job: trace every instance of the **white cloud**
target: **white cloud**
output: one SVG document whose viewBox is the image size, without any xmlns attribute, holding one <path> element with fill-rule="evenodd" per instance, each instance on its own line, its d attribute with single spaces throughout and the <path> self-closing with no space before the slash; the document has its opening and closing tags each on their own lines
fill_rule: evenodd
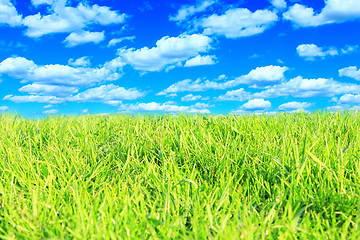
<svg viewBox="0 0 360 240">
<path fill-rule="evenodd" d="M 53 108 L 55 106 L 51 105 L 46 105 L 43 107 L 44 109 L 49 108 Z"/>
<path fill-rule="evenodd" d="M 251 100 L 250 100 L 246 103 L 241 106 L 240 109 L 242 109 L 246 111 L 250 111 L 263 110 L 270 108 L 271 108 L 271 103 L 268 101 L 263 100 L 265 99 L 253 99 Z"/>
<path fill-rule="evenodd" d="M 276 98 L 280 96 L 286 96 L 290 95 L 294 97 L 302 98 L 319 97 L 331 97 L 335 95 L 350 93 L 360 93 L 360 85 L 346 83 L 335 81 L 332 79 L 326 79 L 322 78 L 314 79 L 304 79 L 300 76 L 295 78 L 294 78 L 287 82 L 276 85 L 262 92 L 253 94 L 252 97 L 263 98 Z"/>
<path fill-rule="evenodd" d="M 230 91 L 228 91 L 224 94 L 226 95 L 220 95 L 219 97 L 215 98 L 214 97 L 214 101 L 243 101 L 251 99 L 251 94 L 248 92 L 247 92 L 242 88 L 239 89 Z"/>
<path fill-rule="evenodd" d="M 324 58 L 326 55 L 326 53 L 320 48 L 313 44 L 302 44 L 297 47 L 297 51 L 300 57 L 304 57 L 307 60 L 314 60 L 314 57 L 318 56 L 319 57 Z"/>
<path fill-rule="evenodd" d="M 263 32 L 267 29 L 271 27 L 278 19 L 277 14 L 268 10 L 258 10 L 253 13 L 247 9 L 241 8 L 231 9 L 226 11 L 224 15 L 218 15 L 214 14 L 208 17 L 200 19 L 195 21 L 195 27 L 200 27 L 204 29 L 203 34 L 206 35 L 224 35 L 228 38 L 235 38 L 255 35 Z"/>
<path fill-rule="evenodd" d="M 44 85 L 33 83 L 34 84 L 24 86 L 19 89 L 20 92 L 26 92 L 33 95 L 49 95 L 59 97 L 65 97 L 74 94 L 78 92 L 78 88 L 74 87 L 59 86 L 53 85 Z"/>
<path fill-rule="evenodd" d="M 119 100 L 134 100 L 141 97 L 145 96 L 148 92 L 140 92 L 134 89 L 131 89 L 127 90 L 122 87 L 116 86 L 112 84 L 108 85 L 103 85 L 99 87 L 95 88 L 92 88 L 78 94 L 72 97 L 67 98 L 67 100 L 71 101 L 82 102 L 109 102 Z"/>
<path fill-rule="evenodd" d="M 14 78 L 22 78 L 26 81 L 30 81 L 41 84 L 50 84 L 74 86 L 90 86 L 96 83 L 107 81 L 113 81 L 119 79 L 122 74 L 122 68 L 125 64 L 121 62 L 119 58 L 114 59 L 106 63 L 100 68 L 86 68 L 80 67 L 76 68 L 64 65 L 55 64 L 51 65 L 37 66 L 34 62 L 21 57 L 14 58 L 10 57 L 0 63 L 0 73 L 7 74 Z"/>
<path fill-rule="evenodd" d="M 164 97 L 172 97 L 173 98 L 179 96 L 175 93 L 171 93 L 173 94 L 169 94 Z"/>
<path fill-rule="evenodd" d="M 200 95 L 193 96 L 192 94 L 189 94 L 181 98 L 181 101 L 187 102 L 190 101 L 194 101 L 198 100 L 202 98 L 202 96 Z"/>
<path fill-rule="evenodd" d="M 284 19 L 292 21 L 295 26 L 302 27 L 314 27 L 326 24 L 339 23 L 350 21 L 360 18 L 360 5 L 358 0 L 325 0 L 325 6 L 320 13 L 316 14 L 313 8 L 309 8 L 303 5 L 297 4 L 291 6 L 289 10 L 283 14 Z"/>
<path fill-rule="evenodd" d="M 109 41 L 108 46 L 108 47 L 115 46 L 116 44 L 121 42 L 125 40 L 133 41 L 135 38 L 135 36 L 130 36 L 128 37 L 118 38 L 112 39 Z"/>
<path fill-rule="evenodd" d="M 360 104 L 360 96 L 358 93 L 357 95 L 351 94 L 346 94 L 342 96 L 341 95 L 340 99 L 334 98 L 330 101 L 333 102 L 335 102 L 339 104 Z"/>
<path fill-rule="evenodd" d="M 315 60 L 315 56 L 323 59 L 327 56 L 332 56 L 339 55 L 348 54 L 357 50 L 358 46 L 344 46 L 346 47 L 339 50 L 338 50 L 334 47 L 319 47 L 314 44 L 302 44 L 297 47 L 297 53 L 306 60 L 310 60 L 311 61 Z"/>
<path fill-rule="evenodd" d="M 53 0 L 31 0 L 32 4 L 32 5 L 37 6 L 44 4 L 51 5 L 53 2 Z"/>
<path fill-rule="evenodd" d="M 186 5 L 182 5 L 175 16 L 171 16 L 170 15 L 169 20 L 174 21 L 183 21 L 187 19 L 189 17 L 199 12 L 201 12 L 205 10 L 210 6 L 216 2 L 217 1 L 211 0 L 204 0 L 204 1 L 200 3 L 196 6 Z"/>
<path fill-rule="evenodd" d="M 118 50 L 118 55 L 121 57 L 122 61 L 132 66 L 135 70 L 152 71 L 160 71 L 169 65 L 175 64 L 189 59 L 196 56 L 201 52 L 208 52 L 211 48 L 210 44 L 212 39 L 206 36 L 199 34 L 194 34 L 192 35 L 182 35 L 178 37 L 169 37 L 167 36 L 162 38 L 156 42 L 156 46 L 150 49 L 146 47 L 136 50 L 132 48 L 128 49 L 122 48 Z"/>
<path fill-rule="evenodd" d="M 59 112 L 60 111 L 56 109 L 53 109 L 45 111 L 41 112 L 44 114 L 55 114 Z"/>
<path fill-rule="evenodd" d="M 5 111 L 9 108 L 6 106 L 1 106 L 0 109 L 0 111 Z"/>
<path fill-rule="evenodd" d="M 350 93 L 360 94 L 360 85 L 344 83 L 336 81 L 332 79 L 326 79 L 322 78 L 314 79 L 304 79 L 300 76 L 287 81 L 271 87 L 264 91 L 251 94 L 247 92 L 242 88 L 237 90 L 229 91 L 224 95 L 214 98 L 214 101 L 244 101 L 249 99 L 260 98 L 277 98 L 283 96 L 288 96 L 290 95 L 297 98 L 324 97 L 331 97 L 337 95 L 343 94 Z"/>
<path fill-rule="evenodd" d="M 275 8 L 279 10 L 283 10 L 286 9 L 287 5 L 285 1 L 286 0 L 270 0 L 271 3 Z"/>
<path fill-rule="evenodd" d="M 17 103 L 31 102 L 42 103 L 55 104 L 64 103 L 65 101 L 66 100 L 62 98 L 58 98 L 54 96 L 39 96 L 35 95 L 19 96 L 8 95 L 4 97 L 3 100 L 8 100 Z"/>
<path fill-rule="evenodd" d="M 224 80 L 227 79 L 227 76 L 223 74 L 224 75 L 220 75 L 217 79 L 213 79 L 216 81 Z"/>
<path fill-rule="evenodd" d="M 354 51 L 357 51 L 358 47 L 358 45 L 352 45 L 354 46 L 347 45 L 345 48 L 341 49 L 341 52 L 344 54 L 350 53 Z"/>
<path fill-rule="evenodd" d="M 195 108 L 201 109 L 213 107 L 216 105 L 212 105 L 203 103 L 197 103 L 195 104 L 190 106 L 190 107 Z"/>
<path fill-rule="evenodd" d="M 7 74 L 13 77 L 17 78 L 21 78 L 27 75 L 29 71 L 31 71 L 36 68 L 36 66 L 34 62 L 26 59 L 22 57 L 12 57 L 4 60 L 0 63 L 0 74 Z"/>
<path fill-rule="evenodd" d="M 88 113 L 89 110 L 88 109 L 85 109 L 81 110 L 81 114 L 82 112 L 83 114 Z"/>
<path fill-rule="evenodd" d="M 304 109 L 314 105 L 314 103 L 300 102 L 293 101 L 293 102 L 284 103 L 278 107 L 278 110 L 282 110 L 287 111 L 297 110 L 301 108 Z"/>
<path fill-rule="evenodd" d="M 118 11 L 114 11 L 109 8 L 110 7 L 94 5 L 90 6 L 79 3 L 77 7 L 66 7 L 67 1 L 63 0 L 58 1 L 54 1 L 51 8 L 51 14 L 42 16 L 40 13 L 28 16 L 23 19 L 22 24 L 28 28 L 25 33 L 27 36 L 36 38 L 46 34 L 55 33 L 61 33 L 79 31 L 90 25 L 98 24 L 101 25 L 120 24 L 124 22 L 127 15 L 118 13 Z M 43 0 L 38 2 L 44 2 Z"/>
<path fill-rule="evenodd" d="M 85 67 L 89 67 L 91 64 L 90 59 L 86 56 L 79 58 L 74 61 L 71 57 L 71 59 L 69 59 L 68 64 L 69 65 L 76 67 L 80 67 L 78 66 Z"/>
<path fill-rule="evenodd" d="M 271 66 L 259 67 L 249 72 L 249 74 L 241 76 L 233 80 L 222 82 L 215 82 L 207 80 L 206 79 L 204 83 L 200 78 L 193 82 L 189 79 L 184 80 L 171 85 L 171 86 L 164 90 L 155 95 L 165 95 L 169 93 L 174 93 L 188 91 L 205 91 L 211 89 L 224 89 L 228 88 L 235 87 L 241 84 L 253 84 L 252 88 L 253 87 L 265 86 L 276 83 L 281 82 L 284 78 L 284 72 L 289 68 L 270 65 Z"/>
<path fill-rule="evenodd" d="M 122 101 L 118 100 L 113 100 L 109 101 L 105 101 L 104 103 L 114 106 L 118 106 L 122 104 Z"/>
<path fill-rule="evenodd" d="M 211 65 L 216 64 L 216 57 L 214 55 L 210 56 L 209 55 L 203 56 L 197 55 L 199 56 L 197 56 L 186 61 L 184 67 L 188 67 L 204 65 Z"/>
<path fill-rule="evenodd" d="M 339 75 L 340 77 L 345 76 L 353 78 L 356 80 L 360 81 L 360 68 L 358 71 L 356 66 L 349 66 L 351 67 L 344 68 L 339 70 Z"/>
<path fill-rule="evenodd" d="M 179 106 L 165 103 L 161 104 L 154 102 L 150 102 L 152 103 L 145 103 L 129 104 L 125 104 L 119 107 L 119 111 L 128 112 L 150 111 L 173 112 L 184 112 L 197 113 L 199 112 L 205 114 L 211 112 L 207 109 L 197 109 L 192 107 L 184 106 Z"/>
<path fill-rule="evenodd" d="M 271 85 L 277 83 L 282 80 L 284 80 L 284 72 L 288 70 L 288 68 L 284 67 L 269 65 L 270 66 L 258 67 L 253 70 L 251 70 L 249 74 L 240 77 L 236 79 L 237 85 L 241 84 L 254 85 L 251 87 L 256 88 Z"/>
<path fill-rule="evenodd" d="M 81 31 L 83 32 L 76 33 L 74 32 L 69 35 L 64 41 L 65 42 L 67 47 L 72 47 L 83 44 L 92 42 L 96 44 L 97 44 L 104 40 L 105 36 L 104 31 L 102 32 L 97 32 Z"/>
<path fill-rule="evenodd" d="M 19 15 L 16 9 L 10 0 L 0 0 L 0 26 L 3 24 L 7 24 L 12 27 L 19 26 L 21 25 L 22 17 L 22 15 Z"/>
</svg>

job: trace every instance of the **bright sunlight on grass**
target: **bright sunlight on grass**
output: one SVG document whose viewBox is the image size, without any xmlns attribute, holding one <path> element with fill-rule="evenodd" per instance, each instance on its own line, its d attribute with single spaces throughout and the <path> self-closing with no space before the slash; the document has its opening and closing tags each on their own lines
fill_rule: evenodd
<svg viewBox="0 0 360 240">
<path fill-rule="evenodd" d="M 333 239 L 360 239 L 359 219 L 360 215 L 360 144 L 360 112 L 328 112 L 281 114 L 275 116 L 259 115 L 160 115 L 56 116 L 34 121 L 15 115 L 0 115 L 0 238 L 5 239 Z"/>
</svg>

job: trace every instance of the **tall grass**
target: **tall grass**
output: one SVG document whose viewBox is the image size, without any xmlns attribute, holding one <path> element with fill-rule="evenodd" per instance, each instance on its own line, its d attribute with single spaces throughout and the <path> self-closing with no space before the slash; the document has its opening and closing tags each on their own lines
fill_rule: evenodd
<svg viewBox="0 0 360 240">
<path fill-rule="evenodd" d="M 156 115 L 63 116 L 48 117 L 41 120 L 31 120 L 14 115 L 0 115 L 0 238 L 5 239 L 360 239 L 360 203 L 360 130 L 359 114 L 352 112 L 318 112 L 309 114 L 301 112 L 293 114 L 279 114 L 275 116 L 259 115 L 240 116 L 236 115 Z"/>
</svg>

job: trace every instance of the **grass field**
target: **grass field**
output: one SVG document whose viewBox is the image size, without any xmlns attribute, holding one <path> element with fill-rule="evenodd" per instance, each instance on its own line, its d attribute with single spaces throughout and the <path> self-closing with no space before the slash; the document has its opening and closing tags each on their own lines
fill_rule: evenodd
<svg viewBox="0 0 360 240">
<path fill-rule="evenodd" d="M 54 116 L 38 120 L 32 120 L 13 115 L 0 115 L 0 239 L 360 239 L 360 112 L 317 112 L 309 113 L 300 112 L 295 114 L 261 115 L 191 115 L 181 114 L 177 116 L 163 115 Z"/>
</svg>

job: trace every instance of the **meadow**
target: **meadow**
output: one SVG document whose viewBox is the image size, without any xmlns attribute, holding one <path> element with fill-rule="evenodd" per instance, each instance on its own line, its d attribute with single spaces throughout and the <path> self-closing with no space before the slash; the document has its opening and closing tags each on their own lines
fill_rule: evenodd
<svg viewBox="0 0 360 240">
<path fill-rule="evenodd" d="M 275 115 L 213 115 L 187 114 L 171 115 L 167 114 L 154 116 L 125 114 L 101 116 L 97 115 L 77 116 L 51 116 L 41 119 L 32 120 L 9 114 L 0 115 L 0 239 L 360 239 L 360 144 L 360 113 L 355 111 L 331 112 L 322 111 L 307 113 L 301 111 L 296 113 L 283 113 Z"/>
</svg>

